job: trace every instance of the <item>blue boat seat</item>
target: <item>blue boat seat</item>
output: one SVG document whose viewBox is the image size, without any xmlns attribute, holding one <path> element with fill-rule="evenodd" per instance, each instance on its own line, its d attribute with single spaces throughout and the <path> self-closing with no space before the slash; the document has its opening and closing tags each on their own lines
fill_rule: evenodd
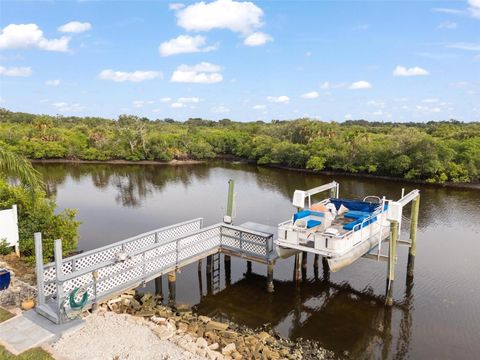
<svg viewBox="0 0 480 360">
<path fill-rule="evenodd" d="M 318 218 L 322 218 L 324 217 L 324 213 L 310 210 L 304 210 L 294 214 L 293 219 L 293 223 L 300 219 L 304 219 L 306 223 L 306 228 L 309 229 L 321 225 L 322 221 Z"/>
<path fill-rule="evenodd" d="M 370 212 L 360 211 L 351 210 L 344 214 L 345 219 L 346 218 L 359 219 L 359 218 L 366 217 L 370 216 Z"/>
<path fill-rule="evenodd" d="M 321 225 L 321 221 L 315 220 L 308 220 L 307 223 L 307 228 L 313 228 L 313 227 Z"/>
</svg>

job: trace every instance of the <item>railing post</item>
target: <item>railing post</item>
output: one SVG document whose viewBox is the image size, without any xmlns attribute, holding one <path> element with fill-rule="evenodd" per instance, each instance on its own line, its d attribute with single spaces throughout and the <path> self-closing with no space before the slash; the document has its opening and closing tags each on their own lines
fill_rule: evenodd
<svg viewBox="0 0 480 360">
<path fill-rule="evenodd" d="M 58 239 L 54 241 L 54 251 L 55 263 L 56 279 L 57 315 L 58 315 L 59 323 L 63 323 L 63 316 L 61 311 L 62 309 L 64 293 L 63 292 L 63 265 L 62 244 L 62 240 Z"/>
<path fill-rule="evenodd" d="M 35 251 L 36 270 L 37 286 L 37 305 L 45 305 L 44 282 L 43 256 L 42 240 L 42 236 L 40 232 L 34 233 Z"/>
<path fill-rule="evenodd" d="M 410 233 L 410 240 L 411 244 L 409 250 L 407 270 L 407 276 L 413 277 L 414 273 L 414 264 L 416 253 L 416 242 L 417 236 L 418 218 L 419 212 L 420 194 L 412 202 L 411 216 Z"/>
</svg>

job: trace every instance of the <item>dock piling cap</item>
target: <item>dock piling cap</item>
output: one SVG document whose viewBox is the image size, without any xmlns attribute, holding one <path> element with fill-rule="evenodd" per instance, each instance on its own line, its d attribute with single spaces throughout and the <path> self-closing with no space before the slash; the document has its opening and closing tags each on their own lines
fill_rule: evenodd
<svg viewBox="0 0 480 360">
<path fill-rule="evenodd" d="M 227 224 L 232 224 L 232 220 L 231 216 L 225 215 L 223 219 L 223 222 Z"/>
</svg>

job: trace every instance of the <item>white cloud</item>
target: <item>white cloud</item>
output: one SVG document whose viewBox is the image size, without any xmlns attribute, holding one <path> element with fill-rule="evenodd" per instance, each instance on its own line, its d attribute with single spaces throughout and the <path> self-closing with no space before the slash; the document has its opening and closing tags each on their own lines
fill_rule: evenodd
<svg viewBox="0 0 480 360">
<path fill-rule="evenodd" d="M 313 91 L 311 92 L 305 93 L 301 95 L 302 98 L 307 99 L 314 99 L 319 97 L 319 93 L 315 91 Z"/>
<path fill-rule="evenodd" d="M 349 113 L 344 116 L 345 120 L 352 120 L 353 119 L 352 114 Z"/>
<path fill-rule="evenodd" d="M 154 78 L 162 77 L 162 73 L 157 71 L 137 71 L 131 72 L 115 71 L 110 69 L 106 69 L 99 73 L 99 77 L 104 80 L 110 80 L 118 82 L 123 82 L 127 81 L 134 82 L 139 82 L 147 80 L 156 79 Z"/>
<path fill-rule="evenodd" d="M 437 103 L 439 100 L 435 98 L 425 98 L 427 99 L 423 99 L 422 102 L 425 103 Z"/>
<path fill-rule="evenodd" d="M 254 105 L 252 108 L 252 109 L 257 110 L 262 110 L 266 109 L 266 105 Z"/>
<path fill-rule="evenodd" d="M 217 46 L 215 45 L 206 46 L 206 37 L 199 35 L 195 36 L 183 35 L 178 36 L 178 37 L 162 43 L 159 47 L 159 51 L 161 56 L 169 56 L 177 54 L 187 53 L 206 52 L 212 51 L 217 49 Z"/>
<path fill-rule="evenodd" d="M 448 8 L 434 8 L 433 11 L 436 12 L 451 14 L 456 15 L 460 15 L 464 14 L 464 12 L 463 10 Z"/>
<path fill-rule="evenodd" d="M 169 9 L 172 10 L 176 11 L 181 9 L 185 7 L 186 6 L 182 3 L 172 3 L 170 4 L 169 5 Z"/>
<path fill-rule="evenodd" d="M 186 106 L 185 104 L 179 102 L 175 102 L 171 104 L 171 107 L 174 108 L 182 108 Z"/>
<path fill-rule="evenodd" d="M 344 83 L 331 83 L 327 81 L 324 81 L 320 86 L 321 89 L 331 89 L 342 88 L 348 85 Z"/>
<path fill-rule="evenodd" d="M 349 89 L 368 89 L 372 88 L 372 85 L 368 82 L 363 80 L 352 83 L 349 87 Z"/>
<path fill-rule="evenodd" d="M 31 68 L 29 67 L 6 67 L 0 66 L 0 75 L 4 76 L 15 77 L 26 77 L 31 76 L 32 72 Z"/>
<path fill-rule="evenodd" d="M 65 52 L 69 50 L 68 48 L 70 37 L 63 36 L 58 39 L 51 39 L 49 40 L 44 37 L 43 32 L 36 24 L 10 24 L 1 30 L 0 35 L 0 49 L 31 48 L 35 47 L 43 50 Z"/>
<path fill-rule="evenodd" d="M 230 111 L 230 109 L 223 105 L 218 105 L 220 106 L 215 106 L 211 108 L 211 112 L 213 113 L 222 114 L 229 113 Z"/>
<path fill-rule="evenodd" d="M 438 113 L 442 111 L 439 107 L 433 107 L 417 105 L 416 107 L 415 107 L 417 111 L 428 113 Z"/>
<path fill-rule="evenodd" d="M 270 35 L 260 32 L 254 32 L 247 37 L 245 38 L 244 43 L 245 45 L 250 46 L 258 46 L 263 45 L 268 42 L 273 40 L 273 39 Z"/>
<path fill-rule="evenodd" d="M 87 31 L 91 29 L 92 27 L 90 23 L 86 22 L 73 21 L 63 25 L 58 28 L 58 31 L 65 33 L 79 33 Z"/>
<path fill-rule="evenodd" d="M 60 85 L 61 81 L 58 79 L 54 79 L 56 80 L 48 80 L 44 83 L 48 86 L 53 86 L 55 87 Z"/>
<path fill-rule="evenodd" d="M 153 104 L 154 102 L 155 101 L 147 100 L 136 100 L 132 102 L 132 105 L 136 108 L 141 108 L 145 106 L 146 105 Z"/>
<path fill-rule="evenodd" d="M 77 103 L 70 104 L 66 102 L 57 102 L 52 104 L 55 109 L 60 112 L 77 112 L 85 109 L 85 107 Z"/>
<path fill-rule="evenodd" d="M 269 96 L 268 95 L 267 100 L 271 102 L 284 104 L 288 104 L 290 100 L 288 96 L 283 95 L 284 96 Z"/>
<path fill-rule="evenodd" d="M 418 76 L 422 76 L 429 75 L 428 71 L 420 67 L 415 66 L 415 67 L 406 68 L 406 67 L 398 65 L 398 66 L 393 70 L 392 75 L 396 77 L 405 77 Z"/>
<path fill-rule="evenodd" d="M 370 106 L 382 108 L 384 108 L 386 105 L 383 101 L 371 100 L 367 102 L 367 105 Z"/>
<path fill-rule="evenodd" d="M 456 44 L 451 44 L 446 47 L 451 48 L 469 51 L 480 51 L 480 43 L 454 43 Z"/>
<path fill-rule="evenodd" d="M 174 72 L 171 77 L 171 82 L 186 83 L 199 83 L 208 84 L 217 83 L 223 81 L 223 77 L 220 72 L 221 68 L 217 65 L 205 62 L 192 66 L 184 65 L 180 65 Z"/>
<path fill-rule="evenodd" d="M 457 23 L 455 22 L 449 21 L 445 21 L 441 23 L 440 23 L 438 27 L 440 29 L 450 29 L 450 30 L 458 28 L 457 27 Z"/>
<path fill-rule="evenodd" d="M 480 19 L 480 0 L 468 0 L 469 6 L 469 8 L 468 9 L 471 15 L 472 16 Z"/>
<path fill-rule="evenodd" d="M 231 0 L 217 0 L 209 3 L 199 2 L 188 6 L 180 10 L 176 13 L 177 19 L 177 24 L 181 27 L 189 31 L 208 31 L 214 29 L 227 29 L 237 33 L 240 33 L 246 36 L 253 32 L 262 25 L 262 21 L 263 11 L 252 2 L 239 2 Z"/>
<path fill-rule="evenodd" d="M 163 97 L 159 99 L 161 103 L 162 102 L 170 102 L 173 100 L 169 97 Z"/>
<path fill-rule="evenodd" d="M 181 97 L 177 99 L 177 102 L 184 103 L 198 103 L 200 102 L 200 98 L 196 97 Z"/>
</svg>

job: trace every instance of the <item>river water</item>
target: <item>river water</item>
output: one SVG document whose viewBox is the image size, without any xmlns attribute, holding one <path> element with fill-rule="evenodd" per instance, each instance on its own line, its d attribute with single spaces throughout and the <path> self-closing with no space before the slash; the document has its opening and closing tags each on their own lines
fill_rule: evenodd
<svg viewBox="0 0 480 360">
<path fill-rule="evenodd" d="M 254 264 L 250 274 L 244 260 L 232 258 L 231 276 L 227 279 L 222 267 L 219 292 L 206 285 L 205 272 L 200 290 L 196 263 L 185 268 L 177 276 L 176 302 L 195 305 L 201 314 L 222 316 L 252 327 L 269 324 L 284 337 L 314 339 L 340 356 L 349 358 L 418 359 L 472 359 L 480 357 L 480 191 L 472 189 L 454 189 L 390 181 L 338 176 L 326 176 L 233 163 L 206 164 L 174 166 L 166 165 L 99 165 L 45 164 L 36 166 L 44 175 L 49 191 L 56 196 L 59 208 L 76 208 L 81 222 L 78 249 L 86 250 L 105 245 L 153 229 L 197 217 L 204 217 L 206 225 L 220 222 L 225 212 L 228 178 L 236 181 L 236 209 L 235 224 L 251 221 L 272 225 L 287 220 L 292 214 L 291 197 L 295 189 L 308 189 L 333 180 L 339 181 L 341 197 L 362 198 L 366 195 L 378 195 L 393 199 L 399 198 L 403 186 L 407 192 L 415 187 L 421 189 L 421 199 L 416 263 L 414 280 L 408 281 L 406 275 L 407 247 L 399 247 L 394 290 L 395 307 L 387 310 L 383 305 L 386 275 L 386 263 L 363 259 L 336 273 L 325 272 L 320 261 L 319 270 L 314 269 L 312 255 L 307 258 L 307 270 L 299 284 L 293 281 L 293 258 L 277 261 L 274 272 L 275 294 L 266 293 L 266 266 Z M 153 285 L 148 283 L 147 290 L 154 291 Z M 164 294 L 168 284 L 164 281 Z"/>
</svg>

